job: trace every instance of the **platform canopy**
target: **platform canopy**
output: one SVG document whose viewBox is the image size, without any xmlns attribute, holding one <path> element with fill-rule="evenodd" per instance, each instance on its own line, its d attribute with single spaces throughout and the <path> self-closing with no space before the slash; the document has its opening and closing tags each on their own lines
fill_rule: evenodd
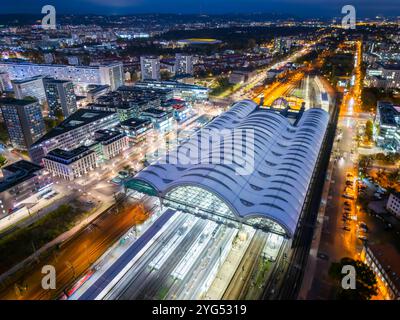
<svg viewBox="0 0 400 320">
<path fill-rule="evenodd" d="M 293 236 L 299 220 L 329 120 L 329 114 L 321 109 L 310 109 L 297 115 L 298 119 L 289 119 L 277 110 L 260 108 L 253 101 L 245 100 L 234 104 L 231 109 L 215 119 L 180 146 L 143 170 L 126 185 L 132 188 L 152 195 L 156 193 L 170 205 L 182 210 L 190 208 L 195 211 L 203 211 L 233 218 L 256 225 L 268 225 L 272 230 L 284 232 L 289 237 Z M 235 133 L 234 145 L 244 145 L 247 152 L 234 148 L 230 164 L 226 163 L 226 154 L 220 151 L 227 146 L 222 141 L 213 139 L 212 132 L 222 132 L 226 129 Z M 199 161 L 187 161 L 192 155 L 192 151 L 205 136 L 210 144 L 206 152 L 202 144 Z M 252 132 L 252 135 L 236 135 L 238 131 Z M 215 155 L 223 154 L 224 159 L 215 160 Z M 184 153 L 185 163 L 180 162 Z"/>
</svg>

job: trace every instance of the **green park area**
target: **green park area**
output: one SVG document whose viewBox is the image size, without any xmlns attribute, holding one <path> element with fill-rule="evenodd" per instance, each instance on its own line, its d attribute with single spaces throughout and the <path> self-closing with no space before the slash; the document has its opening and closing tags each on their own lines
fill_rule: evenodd
<svg viewBox="0 0 400 320">
<path fill-rule="evenodd" d="M 6 164 L 7 160 L 4 156 L 0 154 L 0 167 L 4 166 Z"/>
<path fill-rule="evenodd" d="M 217 85 L 211 90 L 210 95 L 221 98 L 225 97 L 230 94 L 231 94 L 235 91 L 240 87 L 240 84 L 233 84 L 229 83 L 229 81 L 227 77 L 222 77 L 217 80 Z"/>
<path fill-rule="evenodd" d="M 0 143 L 5 143 L 3 144 L 7 143 L 8 139 L 9 139 L 8 137 L 8 133 L 4 122 L 0 122 Z"/>
<path fill-rule="evenodd" d="M 49 213 L 28 226 L 17 230 L 0 238 L 0 255 L 2 258 L 0 264 L 0 273 L 4 272 L 17 263 L 23 260 L 32 254 L 38 249 L 70 229 L 83 218 L 88 214 L 86 212 L 82 212 L 68 204 L 63 204 L 55 210 Z"/>
</svg>

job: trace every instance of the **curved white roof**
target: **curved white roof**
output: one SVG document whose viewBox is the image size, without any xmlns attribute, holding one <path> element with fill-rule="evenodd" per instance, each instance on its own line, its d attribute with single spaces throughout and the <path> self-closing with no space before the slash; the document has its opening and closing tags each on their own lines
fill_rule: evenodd
<svg viewBox="0 0 400 320">
<path fill-rule="evenodd" d="M 146 182 L 151 185 L 163 196 L 176 187 L 184 185 L 194 185 L 212 192 L 225 202 L 235 215 L 244 218 L 265 217 L 278 223 L 290 236 L 294 234 L 318 155 L 328 123 L 329 117 L 328 113 L 321 109 L 310 109 L 304 112 L 296 124 L 292 125 L 288 118 L 276 111 L 265 109 L 260 109 L 253 101 L 246 100 L 235 103 L 231 109 L 215 119 L 178 148 L 177 153 L 188 155 L 200 136 L 208 135 L 211 129 L 219 130 L 228 129 L 247 129 L 254 130 L 254 144 L 251 144 L 254 152 L 253 170 L 248 174 L 244 175 L 237 174 L 238 163 L 227 164 L 221 163 L 211 163 L 185 164 L 180 163 L 176 153 L 172 152 L 156 163 L 149 166 L 138 174 L 135 178 Z M 206 158 L 223 148 L 220 143 L 212 143 Z M 234 143 L 247 143 L 243 139 Z M 248 159 L 244 157 L 243 161 L 249 164 Z M 234 156 L 241 156 L 235 151 Z"/>
</svg>

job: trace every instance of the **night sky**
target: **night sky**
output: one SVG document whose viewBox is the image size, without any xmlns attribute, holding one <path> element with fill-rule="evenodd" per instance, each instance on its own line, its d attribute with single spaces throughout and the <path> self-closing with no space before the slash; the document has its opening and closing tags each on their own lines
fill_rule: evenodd
<svg viewBox="0 0 400 320">
<path fill-rule="evenodd" d="M 231 13 L 261 13 L 268 12 L 295 15 L 301 17 L 332 17 L 341 15 L 341 7 L 347 4 L 351 4 L 355 6 L 359 17 L 373 17 L 377 15 L 394 16 L 400 16 L 400 0 L 394 0 L 283 0 L 18 0 L 12 1 L 6 0 L 2 0 L 0 13 L 30 13 L 35 14 L 40 12 L 43 5 L 50 4 L 55 6 L 57 13 L 76 14 L 88 13 L 103 14 L 124 14 L 147 13 L 187 13 L 204 14 L 208 13 L 212 14 Z"/>
</svg>

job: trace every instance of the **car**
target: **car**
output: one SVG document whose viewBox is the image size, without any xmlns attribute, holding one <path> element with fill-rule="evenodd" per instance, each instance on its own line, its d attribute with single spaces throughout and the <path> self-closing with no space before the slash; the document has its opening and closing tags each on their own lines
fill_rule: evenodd
<svg viewBox="0 0 400 320">
<path fill-rule="evenodd" d="M 351 205 L 349 201 L 344 201 L 344 204 L 348 206 L 350 206 Z"/>
<path fill-rule="evenodd" d="M 388 223 L 385 223 L 385 225 L 384 229 L 387 230 L 391 230 L 392 228 L 392 224 Z"/>
<path fill-rule="evenodd" d="M 362 221 L 359 223 L 359 226 L 363 228 L 368 229 L 368 227 L 366 223 Z"/>
<path fill-rule="evenodd" d="M 359 235 L 358 238 L 359 239 L 363 241 L 367 241 L 368 239 L 366 235 Z"/>
<path fill-rule="evenodd" d="M 327 254 L 319 252 L 317 255 L 318 258 L 325 260 L 329 260 L 329 256 Z"/>
<path fill-rule="evenodd" d="M 343 226 L 343 230 L 347 231 L 351 231 L 351 229 L 349 227 L 345 226 Z"/>
<path fill-rule="evenodd" d="M 381 200 L 382 198 L 381 194 L 377 193 L 375 193 L 374 196 L 377 200 Z"/>
</svg>

